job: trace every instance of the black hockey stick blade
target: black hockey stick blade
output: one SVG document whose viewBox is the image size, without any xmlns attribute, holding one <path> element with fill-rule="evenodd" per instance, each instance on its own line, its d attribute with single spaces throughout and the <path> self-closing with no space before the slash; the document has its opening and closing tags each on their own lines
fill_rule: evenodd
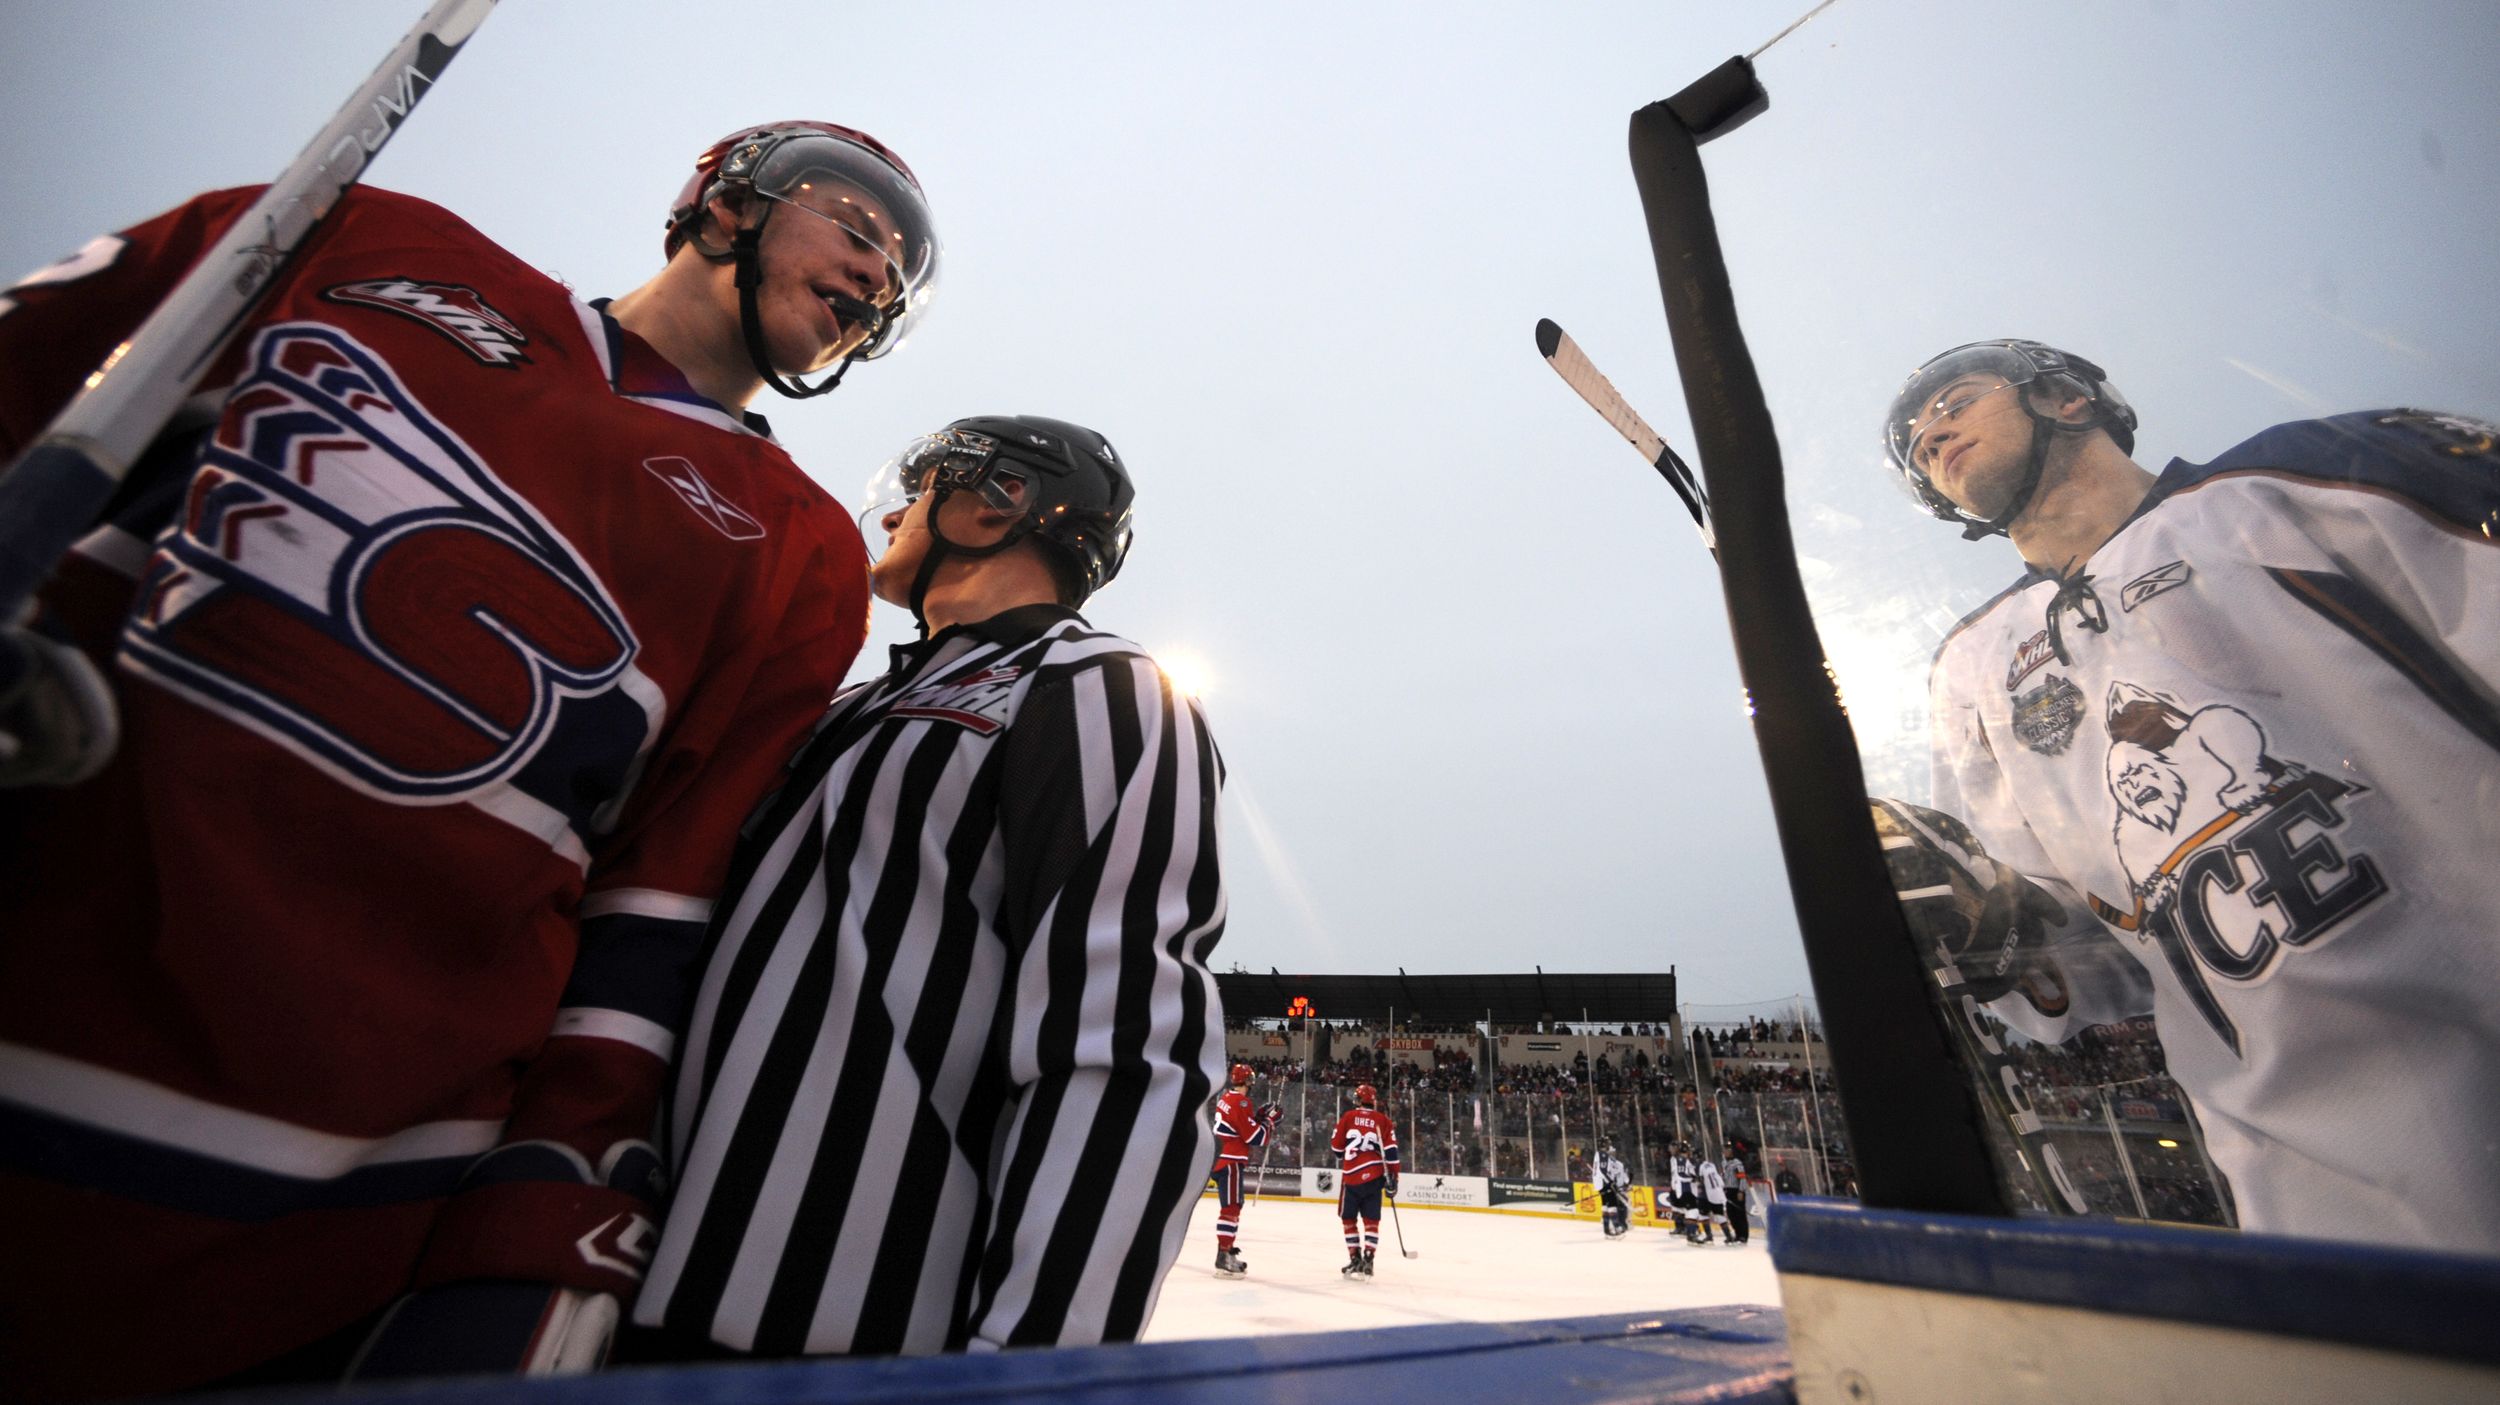
<svg viewBox="0 0 2500 1405">
<path fill-rule="evenodd" d="M 1406 1248 L 1402 1230 L 1402 1221 L 1398 1214 L 1396 1201 L 1391 1197 L 1388 1201 L 1393 1225 L 1397 1235 L 1400 1251 L 1404 1258 L 1411 1260 L 1420 1259 L 1420 1252 Z"/>
<path fill-rule="evenodd" d="M 1550 319 L 1540 319 L 1536 329 L 1537 349 L 1559 376 L 1646 458 L 1684 502 L 1713 558 L 1717 555 L 1716 537 L 1706 494 L 1690 468 L 1628 403 L 1561 327 Z"/>
</svg>

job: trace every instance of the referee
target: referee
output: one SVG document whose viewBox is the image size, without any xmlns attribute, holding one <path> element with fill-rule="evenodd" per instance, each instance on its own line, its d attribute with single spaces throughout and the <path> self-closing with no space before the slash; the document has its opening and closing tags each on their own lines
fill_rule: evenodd
<svg viewBox="0 0 2500 1405">
<path fill-rule="evenodd" d="M 1222 1012 L 1206 960 L 1225 923 L 1216 820 L 1222 765 L 1197 709 L 1134 644 L 1094 629 L 1073 609 L 1118 571 L 1128 546 L 1132 486 L 1112 447 L 1095 432 L 1051 418 L 968 418 L 913 443 L 886 470 L 862 525 L 891 539 L 871 571 L 878 598 L 913 610 L 924 639 L 895 649 L 891 673 L 841 693 L 744 834 L 716 919 L 677 1078 L 670 1130 L 679 1183 L 621 1360 L 956 1350 L 1134 1340 L 1179 1249 L 1213 1149 L 1204 1112 L 1222 1069 Z"/>
</svg>

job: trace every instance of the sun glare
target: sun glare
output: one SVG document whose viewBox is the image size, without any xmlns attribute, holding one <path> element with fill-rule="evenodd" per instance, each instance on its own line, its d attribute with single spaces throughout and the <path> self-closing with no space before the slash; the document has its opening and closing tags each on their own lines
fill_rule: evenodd
<svg viewBox="0 0 2500 1405">
<path fill-rule="evenodd" d="M 1186 651 L 1159 653 L 1157 660 L 1163 672 L 1175 689 L 1191 697 L 1205 697 L 1213 681 L 1205 660 L 1197 654 Z"/>
</svg>

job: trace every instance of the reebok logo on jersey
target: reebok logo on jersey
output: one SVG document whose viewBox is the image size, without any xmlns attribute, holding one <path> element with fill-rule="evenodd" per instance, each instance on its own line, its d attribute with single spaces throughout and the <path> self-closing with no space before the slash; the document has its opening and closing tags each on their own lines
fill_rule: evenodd
<svg viewBox="0 0 2500 1405">
<path fill-rule="evenodd" d="M 2192 577 L 2192 569 L 2182 559 L 2159 566 L 2127 583 L 2121 590 L 2122 611 L 2129 612 L 2152 598 L 2186 583 Z"/>
<path fill-rule="evenodd" d="M 502 368 L 529 361 L 520 349 L 528 340 L 515 323 L 491 307 L 476 290 L 462 285 L 424 282 L 406 278 L 388 278 L 336 285 L 322 292 L 323 299 L 341 304 L 368 306 L 406 316 L 448 337 L 485 365 Z"/>
<path fill-rule="evenodd" d="M 739 541 L 760 539 L 767 535 L 765 527 L 754 517 L 719 495 L 687 459 L 673 455 L 643 460 L 643 466 L 678 494 L 696 514 L 729 539 Z"/>
<path fill-rule="evenodd" d="M 2035 633 L 2018 648 L 2006 678 L 2005 687 L 2008 692 L 2015 692 L 2023 680 L 2053 659 L 2056 653 L 2045 628 Z"/>
<path fill-rule="evenodd" d="M 985 669 L 963 678 L 926 685 L 901 695 L 890 715 L 955 723 L 987 737 L 1007 726 L 1012 714 L 1013 686 L 1023 670 L 1018 666 Z"/>
</svg>

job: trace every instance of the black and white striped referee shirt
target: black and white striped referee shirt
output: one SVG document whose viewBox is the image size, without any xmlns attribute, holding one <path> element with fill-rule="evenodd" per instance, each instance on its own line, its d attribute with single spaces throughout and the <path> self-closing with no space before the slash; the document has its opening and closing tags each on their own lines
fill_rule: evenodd
<svg viewBox="0 0 2500 1405">
<path fill-rule="evenodd" d="M 676 1083 L 671 1130 L 679 1182 L 635 1321 L 759 1354 L 904 1352 L 1135 1339 L 1178 1252 L 1213 1151 L 1205 1110 L 1222 1070 L 1223 1013 L 1206 961 L 1226 918 L 1216 836 L 1222 765 L 1197 709 L 1137 647 L 1056 606 L 1026 606 L 897 650 L 892 673 L 840 695 L 776 793 L 749 823 L 718 913 Z"/>
</svg>

